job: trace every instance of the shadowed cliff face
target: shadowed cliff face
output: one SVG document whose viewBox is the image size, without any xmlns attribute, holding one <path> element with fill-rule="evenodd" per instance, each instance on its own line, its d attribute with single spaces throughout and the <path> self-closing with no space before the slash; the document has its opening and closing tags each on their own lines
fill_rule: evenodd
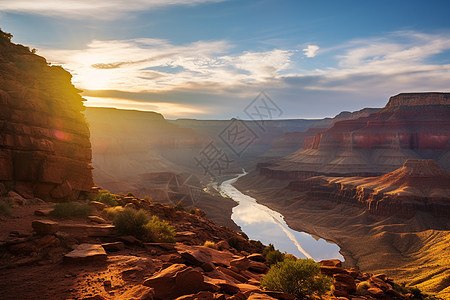
<svg viewBox="0 0 450 300">
<path fill-rule="evenodd" d="M 298 179 L 320 175 L 343 176 L 373 176 L 390 172 L 402 166 L 405 161 L 410 158 L 423 159 L 434 159 L 444 170 L 450 170 L 450 93 L 413 93 L 411 94 L 401 94 L 391 97 L 385 108 L 378 112 L 352 120 L 338 121 L 330 128 L 305 141 L 303 148 L 281 159 L 274 161 L 272 165 L 261 168 L 261 173 L 268 176 L 284 179 Z"/>
<path fill-rule="evenodd" d="M 80 111 L 84 110 L 83 100 L 76 88 L 71 84 L 71 75 L 60 67 L 48 65 L 45 59 L 30 52 L 28 48 L 11 43 L 8 35 L 0 31 L 0 172 L 0 183 L 4 187 L 13 188 L 23 196 L 29 197 L 34 196 L 57 199 L 77 198 L 81 192 L 90 190 L 93 184 L 91 168 L 91 147 L 89 139 L 89 131 L 84 118 Z"/>
</svg>

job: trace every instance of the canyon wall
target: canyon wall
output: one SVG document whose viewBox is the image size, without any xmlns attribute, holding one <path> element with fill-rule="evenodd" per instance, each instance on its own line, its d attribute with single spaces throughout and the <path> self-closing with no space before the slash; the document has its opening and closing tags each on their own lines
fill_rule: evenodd
<svg viewBox="0 0 450 300">
<path fill-rule="evenodd" d="M 320 176 L 301 181 L 291 181 L 286 188 L 293 191 L 306 193 L 305 197 L 318 200 L 326 199 L 332 201 L 363 207 L 373 214 L 387 216 L 394 215 L 405 218 L 412 218 L 418 211 L 427 212 L 437 217 L 450 217 L 450 172 L 444 171 L 432 160 L 408 159 L 402 167 L 395 171 L 378 177 L 330 177 Z"/>
<path fill-rule="evenodd" d="M 305 141 L 302 148 L 288 156 L 272 161 L 270 165 L 260 168 L 261 174 L 272 178 L 293 179 L 300 179 L 318 175 L 345 176 L 376 176 L 390 172 L 402 166 L 405 161 L 410 158 L 423 159 L 434 159 L 444 170 L 450 170 L 450 93 L 405 93 L 391 97 L 386 107 L 376 113 L 350 120 L 338 121 L 330 128 L 322 132 L 316 133 L 314 137 L 308 137 Z"/>
<path fill-rule="evenodd" d="M 58 66 L 50 66 L 44 58 L 36 55 L 26 47 L 11 43 L 9 34 L 0 31 L 0 193 L 12 189 L 25 197 L 36 196 L 45 199 L 60 199 L 77 198 L 81 192 L 89 191 L 93 185 L 91 162 L 91 145 L 89 139 L 89 130 L 81 111 L 85 109 L 79 91 L 71 84 L 71 74 Z"/>
</svg>

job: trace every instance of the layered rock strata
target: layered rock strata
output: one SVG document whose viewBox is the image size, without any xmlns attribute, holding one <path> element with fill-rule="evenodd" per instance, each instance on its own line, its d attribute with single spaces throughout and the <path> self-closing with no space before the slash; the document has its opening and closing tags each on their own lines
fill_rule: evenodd
<svg viewBox="0 0 450 300">
<path fill-rule="evenodd" d="M 323 199 L 365 207 L 372 213 L 385 216 L 395 215 L 406 218 L 412 218 L 417 211 L 428 212 L 437 217 L 450 217 L 450 172 L 444 171 L 432 160 L 426 160 L 408 159 L 401 168 L 393 172 L 377 177 L 330 177 L 320 176 L 301 181 L 290 182 L 287 188 L 294 191 L 305 192 L 312 199 Z"/>
<path fill-rule="evenodd" d="M 289 179 L 300 179 L 320 175 L 343 176 L 376 176 L 390 172 L 402 166 L 405 161 L 410 158 L 423 159 L 434 159 L 444 170 L 450 170 L 450 93 L 405 93 L 391 97 L 385 108 L 378 112 L 352 120 L 339 121 L 326 131 L 319 133 L 305 142 L 303 148 L 286 157 L 273 161 L 271 165 L 260 168 L 261 174 L 272 178 Z"/>
<path fill-rule="evenodd" d="M 56 199 L 77 198 L 81 192 L 89 191 L 93 184 L 91 168 L 91 145 L 89 139 L 89 130 L 81 111 L 85 109 L 79 91 L 71 84 L 71 74 L 58 66 L 50 66 L 44 58 L 36 55 L 25 46 L 10 43 L 11 36 L 0 31 L 0 185 L 4 185 L 3 192 L 13 188 L 20 194 L 25 197 L 37 196 L 44 199 L 51 198 Z"/>
</svg>

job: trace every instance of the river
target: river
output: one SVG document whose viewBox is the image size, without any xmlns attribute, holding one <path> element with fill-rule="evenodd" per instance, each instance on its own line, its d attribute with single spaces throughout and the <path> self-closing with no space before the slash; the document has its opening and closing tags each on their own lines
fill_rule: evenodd
<svg viewBox="0 0 450 300">
<path fill-rule="evenodd" d="M 255 199 L 242 193 L 237 189 L 233 185 L 239 177 L 244 176 L 245 172 L 236 177 L 225 181 L 220 184 L 219 189 L 222 195 L 230 197 L 239 204 L 233 208 L 232 217 L 233 221 L 248 235 L 250 239 L 259 240 L 264 244 L 272 244 L 278 249 L 283 252 L 289 253 L 301 258 L 311 258 L 317 261 L 324 259 L 332 259 L 336 258 L 344 261 L 343 257 L 339 252 L 340 248 L 336 244 L 328 242 L 323 239 L 317 239 L 308 233 L 295 231 L 289 228 L 281 214 L 261 204 L 257 203 Z"/>
</svg>

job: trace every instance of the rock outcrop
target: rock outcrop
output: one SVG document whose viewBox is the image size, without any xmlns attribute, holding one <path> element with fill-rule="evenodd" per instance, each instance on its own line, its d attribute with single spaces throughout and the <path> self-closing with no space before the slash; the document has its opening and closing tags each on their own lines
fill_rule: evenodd
<svg viewBox="0 0 450 300">
<path fill-rule="evenodd" d="M 0 30 L 0 185 L 5 186 L 5 190 L 13 188 L 24 197 L 29 198 L 35 196 L 45 199 L 49 198 L 60 199 L 77 198 L 81 192 L 89 191 L 93 185 L 91 166 L 91 147 L 89 139 L 89 130 L 81 111 L 85 109 L 79 91 L 71 84 L 71 75 L 60 66 L 50 66 L 44 58 L 36 55 L 25 46 L 10 43 L 11 36 Z"/>
<path fill-rule="evenodd" d="M 444 170 L 450 170 L 450 93 L 405 93 L 391 97 L 385 108 L 368 116 L 355 119 L 336 122 L 331 128 L 314 136 L 306 141 L 303 148 L 284 158 L 273 161 L 271 165 L 260 168 L 261 174 L 269 177 L 283 179 L 300 179 L 318 175 L 339 176 L 376 176 L 390 172 L 402 166 L 405 161 L 410 158 L 423 159 L 434 159 Z"/>
<path fill-rule="evenodd" d="M 314 177 L 301 181 L 290 182 L 287 188 L 295 191 L 306 192 L 311 199 L 323 199 L 365 207 L 372 213 L 386 216 L 395 215 L 406 218 L 413 217 L 417 211 L 428 212 L 437 217 L 450 217 L 450 172 L 444 171 L 432 160 L 408 159 L 402 167 L 395 171 L 378 177 L 328 177 L 322 176 Z"/>
</svg>

